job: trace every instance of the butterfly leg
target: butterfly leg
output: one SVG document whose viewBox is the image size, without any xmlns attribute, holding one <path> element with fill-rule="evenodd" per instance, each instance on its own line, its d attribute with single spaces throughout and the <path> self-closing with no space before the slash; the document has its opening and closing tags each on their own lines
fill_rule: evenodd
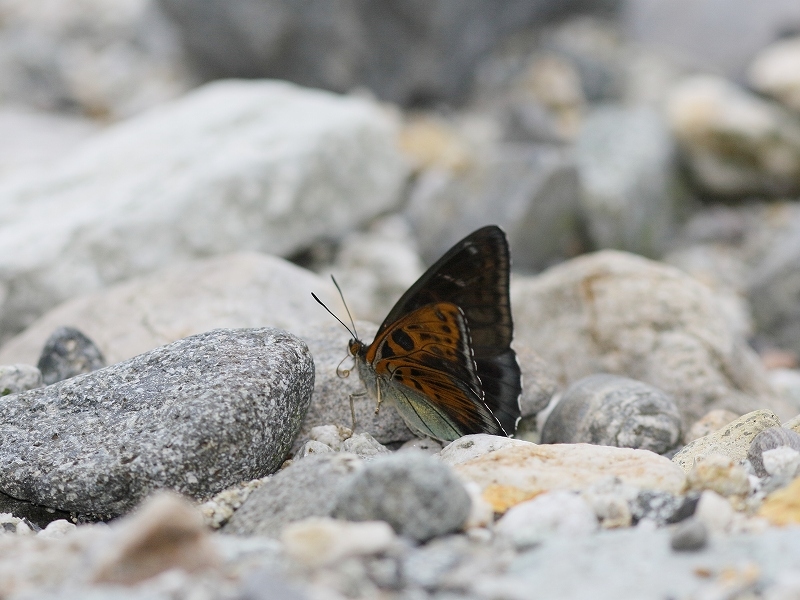
<svg viewBox="0 0 800 600">
<path fill-rule="evenodd" d="M 358 396 L 362 396 L 366 395 L 366 392 L 362 392 L 358 393 L 353 393 L 349 394 L 349 402 L 351 414 L 351 429 L 354 433 L 356 429 L 356 421 L 353 398 Z"/>
</svg>

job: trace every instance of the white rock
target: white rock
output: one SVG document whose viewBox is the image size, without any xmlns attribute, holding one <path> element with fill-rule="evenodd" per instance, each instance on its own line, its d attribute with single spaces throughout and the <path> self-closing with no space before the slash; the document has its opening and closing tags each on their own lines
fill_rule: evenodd
<svg viewBox="0 0 800 600">
<path fill-rule="evenodd" d="M 353 435 L 342 443 L 342 451 L 349 452 L 355 454 L 360 458 L 367 460 L 374 458 L 381 454 L 387 454 L 391 452 L 388 449 L 377 441 L 370 433 L 362 432 Z"/>
<path fill-rule="evenodd" d="M 300 457 L 304 458 L 311 455 L 336 452 L 331 447 L 323 443 L 313 440 L 308 440 L 303 446 L 300 452 Z"/>
<path fill-rule="evenodd" d="M 724 532 L 730 528 L 734 521 L 736 514 L 734 509 L 729 502 L 725 498 L 713 491 L 705 489 L 702 493 L 696 508 L 694 516 L 708 527 L 710 531 L 720 533 Z"/>
<path fill-rule="evenodd" d="M 772 476 L 782 480 L 789 481 L 797 476 L 800 466 L 800 453 L 796 450 L 785 446 L 762 452 L 762 459 L 765 470 Z"/>
<path fill-rule="evenodd" d="M 45 528 L 37 533 L 37 537 L 56 539 L 61 538 L 77 529 L 76 525 L 64 519 L 59 519 L 49 523 Z"/>
<path fill-rule="evenodd" d="M 774 97 L 790 108 L 800 112 L 800 36 L 779 41 L 762 50 L 755 58 L 748 71 L 748 79 L 756 90 Z"/>
<path fill-rule="evenodd" d="M 512 507 L 495 525 L 496 532 L 509 538 L 518 548 L 533 545 L 552 535 L 570 537 L 590 534 L 598 529 L 598 522 L 593 509 L 580 495 L 565 491 L 555 491 L 540 495 L 535 498 Z"/>
<path fill-rule="evenodd" d="M 67 298 L 181 260 L 246 249 L 284 255 L 303 249 L 320 235 L 337 236 L 396 204 L 408 169 L 395 144 L 396 122 L 392 116 L 372 101 L 315 91 L 276 81 L 222 81 L 206 85 L 185 97 L 103 131 L 53 167 L 0 181 L 0 286 L 7 290 L 0 312 L 0 336 L 15 332 L 50 307 Z"/>
<path fill-rule="evenodd" d="M 0 360 L 0 396 L 21 392 L 37 388 L 42 386 L 42 375 L 38 368 L 28 364 L 1 365 L 4 361 Z"/>
<path fill-rule="evenodd" d="M 629 503 L 636 497 L 640 490 L 638 487 L 628 485 L 617 478 L 613 477 L 597 483 L 582 491 L 581 496 L 592 508 L 602 527 L 608 529 L 631 526 L 632 516 Z"/>
<path fill-rule="evenodd" d="M 310 518 L 287 525 L 280 536 L 286 552 L 291 558 L 312 567 L 335 563 L 349 557 L 374 554 L 387 550 L 397 538 L 389 524 L 382 521 L 352 522 L 340 521 L 328 518 Z"/>
<path fill-rule="evenodd" d="M 443 448 L 439 454 L 442 461 L 449 465 L 453 466 L 493 452 L 508 446 L 534 445 L 528 442 L 505 437 L 483 434 L 473 434 L 465 436 L 452 442 Z"/>
<path fill-rule="evenodd" d="M 17 361 L 35 364 L 46 340 L 55 328 L 66 324 L 78 328 L 99 346 L 109 365 L 187 336 L 217 328 L 258 327 L 268 325 L 293 331 L 324 315 L 309 293 L 314 291 L 331 306 L 336 307 L 338 299 L 328 293 L 327 287 L 321 278 L 282 259 L 253 252 L 245 252 L 180 264 L 69 301 L 45 314 L 25 331 L 0 347 L 0 363 Z"/>
<path fill-rule="evenodd" d="M 464 525 L 465 530 L 488 527 L 493 523 L 494 517 L 494 511 L 491 505 L 483 498 L 481 488 L 477 483 L 470 481 L 465 481 L 464 486 L 470 497 L 471 503 L 470 513 Z"/>
<path fill-rule="evenodd" d="M 343 442 L 352 436 L 352 431 L 348 428 L 336 425 L 323 425 L 310 428 L 309 435 L 310 439 L 327 445 L 336 451 L 341 450 Z"/>
</svg>

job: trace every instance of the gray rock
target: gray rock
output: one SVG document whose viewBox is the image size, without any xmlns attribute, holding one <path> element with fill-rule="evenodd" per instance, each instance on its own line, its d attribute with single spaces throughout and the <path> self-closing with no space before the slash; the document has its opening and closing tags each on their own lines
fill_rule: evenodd
<svg viewBox="0 0 800 600">
<path fill-rule="evenodd" d="M 458 565 L 466 557 L 468 549 L 468 541 L 462 536 L 448 536 L 434 540 L 422 547 L 413 549 L 404 559 L 402 565 L 402 573 L 407 585 L 424 588 L 431 591 L 436 589 L 441 583 L 446 574 Z"/>
<path fill-rule="evenodd" d="M 417 233 L 422 257 L 431 264 L 456 242 L 475 229 L 488 223 L 497 223 L 506 231 L 514 260 L 514 268 L 526 270 L 539 270 L 574 254 L 582 247 L 580 193 L 574 160 L 568 152 L 551 146 L 509 143 L 490 146 L 460 173 L 449 173 L 442 170 L 431 170 L 421 176 L 412 192 L 407 213 Z"/>
<path fill-rule="evenodd" d="M 77 329 L 70 327 L 60 327 L 53 332 L 46 341 L 37 365 L 41 373 L 44 384 L 49 385 L 75 376 L 80 374 L 92 372 L 105 366 L 105 361 L 102 353 L 92 340 Z"/>
<path fill-rule="evenodd" d="M 633 522 L 636 523 L 643 519 L 648 519 L 662 525 L 681 522 L 693 515 L 700 497 L 697 492 L 686 496 L 676 496 L 667 492 L 654 490 L 644 490 L 639 492 L 630 504 L 630 509 Z"/>
<path fill-rule="evenodd" d="M 501 0 L 490 6 L 480 2 L 455 2 L 443 0 L 409 4 L 404 2 L 374 3 L 346 0 L 335 5 L 319 0 L 299 4 L 283 0 L 251 0 L 236 2 L 206 2 L 201 9 L 188 0 L 160 0 L 160 4 L 178 25 L 186 48 L 196 64 L 202 65 L 207 77 L 265 77 L 285 79 L 309 86 L 344 92 L 365 85 L 383 99 L 402 104 L 428 104 L 433 102 L 462 100 L 469 89 L 473 69 L 478 59 L 508 33 L 576 8 L 598 3 L 581 0 Z"/>
<path fill-rule="evenodd" d="M 516 277 L 511 284 L 511 301 L 514 309 L 515 338 L 536 349 L 555 372 L 557 380 L 568 384 L 595 373 L 611 373 L 639 380 L 659 388 L 675 399 L 686 428 L 714 408 L 725 408 L 743 414 L 766 406 L 785 419 L 798 412 L 785 400 L 774 393 L 757 356 L 720 311 L 713 293 L 709 288 L 673 267 L 621 252 L 607 250 L 574 259 L 534 277 Z"/>
<path fill-rule="evenodd" d="M 756 474 L 760 477 L 765 477 L 770 475 L 764 465 L 763 458 L 764 452 L 778 448 L 787 447 L 800 452 L 800 434 L 791 429 L 775 426 L 764 430 L 757 434 L 753 439 L 747 453 L 747 457 L 754 469 Z"/>
<path fill-rule="evenodd" d="M 277 473 L 249 495 L 247 499 L 223 528 L 224 533 L 278 537 L 283 527 L 289 523 L 313 516 L 329 516 L 335 508 L 337 490 L 342 484 L 362 469 L 362 461 L 354 455 L 347 453 L 329 453 L 303 458 Z"/>
<path fill-rule="evenodd" d="M 5 365 L 0 366 L 0 397 L 25 391 L 37 388 L 43 386 L 42 375 L 38 368 L 31 365 L 21 364 Z"/>
<path fill-rule="evenodd" d="M 425 541 L 434 537 L 454 532 L 461 528 L 469 515 L 471 501 L 464 487 L 450 468 L 430 456 L 414 452 L 404 452 L 384 457 L 379 457 L 371 462 L 339 491 L 333 513 L 335 517 L 354 521 L 383 520 L 388 522 L 398 534 L 420 541 Z"/>
<path fill-rule="evenodd" d="M 29 502 L 18 500 L 0 492 L 0 514 L 7 513 L 26 520 L 35 526 L 43 529 L 51 522 L 62 519 L 72 520 L 78 516 L 74 513 L 71 513 L 35 505 Z"/>
<path fill-rule="evenodd" d="M 367 395 L 355 369 L 345 377 L 339 377 L 343 370 L 352 368 L 352 359 L 348 358 L 347 344 L 349 335 L 339 323 L 324 322 L 311 324 L 299 331 L 298 335 L 306 342 L 314 358 L 316 373 L 314 395 L 295 445 L 296 449 L 304 441 L 312 438 L 311 428 L 332 424 L 349 428 L 353 426 L 350 405 L 352 399 L 356 422 L 356 431 L 367 432 L 382 444 L 406 441 L 415 437 L 393 406 L 384 404 L 376 416 L 375 411 L 376 401 Z M 360 321 L 355 324 L 362 339 L 370 341 L 377 330 L 377 326 Z"/>
<path fill-rule="evenodd" d="M 607 374 L 599 374 L 584 378 L 572 384 L 566 391 L 547 419 L 542 431 L 541 443 L 587 443 L 610 446 L 645 449 L 661 454 L 675 447 L 679 442 L 681 429 L 680 414 L 674 400 L 660 389 L 636 380 Z"/>
<path fill-rule="evenodd" d="M 652 108 L 625 108 L 613 106 L 604 106 L 593 111 L 584 123 L 576 145 L 576 157 L 581 182 L 583 207 L 591 240 L 596 248 L 610 248 L 628 251 L 651 257 L 660 256 L 670 242 L 677 223 L 682 199 L 676 193 L 676 150 L 669 131 L 661 116 Z"/>
<path fill-rule="evenodd" d="M 342 445 L 342 451 L 352 453 L 365 460 L 371 460 L 380 455 L 390 453 L 390 450 L 378 442 L 369 433 L 357 433 L 345 440 Z"/>
<path fill-rule="evenodd" d="M 756 5 L 746 0 L 637 0 L 623 3 L 623 32 L 641 47 L 676 58 L 694 70 L 723 73 L 739 79 L 757 51 L 784 34 L 800 27 L 800 6 L 792 0 L 774 0 Z"/>
<path fill-rule="evenodd" d="M 672 532 L 670 540 L 671 548 L 675 551 L 697 551 L 702 549 L 707 545 L 709 536 L 708 529 L 704 523 L 697 519 L 688 519 L 677 526 Z"/>
<path fill-rule="evenodd" d="M 216 330 L 181 340 L 110 367 L 6 398 L 0 416 L 0 488 L 10 495 L 49 507 L 108 519 L 128 511 L 153 489 L 168 488 L 197 499 L 207 498 L 233 484 L 269 474 L 279 467 L 292 444 L 310 400 L 314 376 L 313 363 L 305 345 L 292 335 L 279 330 L 266 328 L 247 330 Z"/>
<path fill-rule="evenodd" d="M 280 81 L 227 81 L 208 84 L 180 99 L 102 131 L 59 162 L 3 179 L 0 189 L 0 340 L 21 330 L 35 318 L 62 301 L 156 269 L 171 263 L 248 249 L 285 256 L 300 252 L 322 235 L 336 237 L 397 204 L 409 169 L 395 144 L 396 119 L 373 101 L 302 89 Z M 20 247 L 26 247 L 25 260 L 21 260 Z"/>
<path fill-rule="evenodd" d="M 559 385 L 553 370 L 540 355 L 523 342 L 516 340 L 513 344 L 521 370 L 524 384 L 520 400 L 521 416 L 523 420 L 534 416 L 547 407 L 553 397 L 559 389 Z"/>
</svg>

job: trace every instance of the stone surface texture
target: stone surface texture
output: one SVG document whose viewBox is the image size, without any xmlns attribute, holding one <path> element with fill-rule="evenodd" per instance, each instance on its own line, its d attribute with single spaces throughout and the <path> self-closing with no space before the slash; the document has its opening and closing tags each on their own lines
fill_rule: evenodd
<svg viewBox="0 0 800 600">
<path fill-rule="evenodd" d="M 7 178 L 0 183 L 0 297 L 0 337 L 18 332 L 47 309 L 72 296 L 151 271 L 167 263 L 242 250 L 288 255 L 302 250 L 321 235 L 337 236 L 396 204 L 408 169 L 395 144 L 396 125 L 394 116 L 371 101 L 304 89 L 276 81 L 222 81 L 209 84 L 175 101 L 107 129 L 50 168 Z"/>
<path fill-rule="evenodd" d="M 470 514 L 470 498 L 463 485 L 448 466 L 423 453 L 411 451 L 380 457 L 369 463 L 339 490 L 333 516 L 352 521 L 382 520 L 388 522 L 398 534 L 420 542 L 460 530 Z"/>
<path fill-rule="evenodd" d="M 514 505 L 548 491 L 559 490 L 582 490 L 601 480 L 617 477 L 623 482 L 635 487 L 665 491 L 679 495 L 685 487 L 685 474 L 670 461 L 649 451 L 582 444 L 539 445 L 528 443 L 522 443 L 497 450 L 486 455 L 456 465 L 455 470 L 464 479 L 477 482 L 483 490 L 483 497 L 492 504 L 496 512 L 503 512 Z"/>
<path fill-rule="evenodd" d="M 13 496 L 53 508 L 106 518 L 123 514 L 154 489 L 168 488 L 198 499 L 210 496 L 235 483 L 267 474 L 279 468 L 298 430 L 310 400 L 314 376 L 313 363 L 304 343 L 282 330 L 266 329 L 216 330 L 181 340 L 118 364 L 46 387 L 10 396 L 3 401 L 0 489 Z"/>
<path fill-rule="evenodd" d="M 337 490 L 342 483 L 363 468 L 363 462 L 351 453 L 328 453 L 304 458 L 296 461 L 276 474 L 249 495 L 246 501 L 223 528 L 223 532 L 240 535 L 257 535 L 278 538 L 283 528 L 289 523 L 312 517 L 329 517 L 335 508 Z"/>
<path fill-rule="evenodd" d="M 786 417 L 797 413 L 786 401 L 773 393 L 757 356 L 718 310 L 713 294 L 707 287 L 676 269 L 622 252 L 604 251 L 576 258 L 536 276 L 512 280 L 511 297 L 515 320 L 515 335 L 542 355 L 562 383 L 568 384 L 586 376 L 602 372 L 626 376 L 652 385 L 671 395 L 677 403 L 685 427 L 714 408 L 727 408 L 741 414 L 764 407 Z"/>
<path fill-rule="evenodd" d="M 238 252 L 217 257 L 183 262 L 65 302 L 42 316 L 24 331 L 0 347 L 0 362 L 36 363 L 47 338 L 53 330 L 63 325 L 75 327 L 90 337 L 99 347 L 110 365 L 185 337 L 217 328 L 242 328 L 270 326 L 296 332 L 324 312 L 310 295 L 313 290 L 333 311 L 340 306 L 338 297 L 330 293 L 329 286 L 325 280 L 280 258 L 255 252 Z"/>
<path fill-rule="evenodd" d="M 740 415 L 731 411 L 723 409 L 716 409 L 711 411 L 693 424 L 684 436 L 684 443 L 687 444 L 697 439 L 710 434 L 722 428 L 737 419 Z"/>
<path fill-rule="evenodd" d="M 675 447 L 680 439 L 680 415 L 674 400 L 660 390 L 642 382 L 619 376 L 600 374 L 584 378 L 574 383 L 566 390 L 546 421 L 542 431 L 541 442 L 545 444 L 562 443 L 586 443 L 610 446 L 645 449 L 661 454 Z"/>
<path fill-rule="evenodd" d="M 780 421 L 775 414 L 768 410 L 759 410 L 746 414 L 722 428 L 688 444 L 673 457 L 673 461 L 688 473 L 694 466 L 697 461 L 702 461 L 704 457 L 714 454 L 720 454 L 737 461 L 747 458 L 752 441 L 761 432 L 771 427 L 780 427 Z"/>
</svg>

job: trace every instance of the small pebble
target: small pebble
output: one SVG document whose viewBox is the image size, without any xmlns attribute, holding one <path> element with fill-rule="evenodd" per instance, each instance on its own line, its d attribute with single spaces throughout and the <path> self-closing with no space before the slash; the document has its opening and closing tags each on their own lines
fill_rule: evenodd
<svg viewBox="0 0 800 600">
<path fill-rule="evenodd" d="M 309 435 L 310 439 L 327 445 L 335 451 L 340 451 L 342 448 L 342 443 L 347 439 L 351 437 L 353 432 L 348 428 L 336 425 L 323 425 L 311 428 Z"/>
<path fill-rule="evenodd" d="M 390 453 L 391 452 L 368 433 L 359 433 L 351 436 L 342 443 L 342 451 L 353 453 L 363 460 L 371 460 L 378 456 Z"/>
<path fill-rule="evenodd" d="M 689 519 L 676 526 L 672 532 L 670 541 L 672 550 L 680 552 L 683 551 L 696 551 L 700 550 L 706 546 L 708 541 L 708 529 L 702 521 L 695 519 Z"/>
<path fill-rule="evenodd" d="M 349 557 L 376 554 L 387 550 L 395 540 L 394 532 L 387 523 L 379 521 L 354 523 L 327 518 L 313 517 L 286 525 L 283 531 L 281 537 L 287 555 L 301 563 L 311 567 L 316 567 L 332 564 Z"/>
<path fill-rule="evenodd" d="M 695 518 L 703 522 L 712 532 L 726 532 L 731 526 L 734 520 L 736 514 L 734 509 L 726 499 L 715 492 L 710 490 L 706 490 L 702 492 L 695 511 Z"/>
<path fill-rule="evenodd" d="M 695 440 L 710 434 L 724 427 L 728 424 L 737 419 L 741 415 L 726 409 L 716 409 L 711 411 L 693 424 L 689 430 L 684 436 L 684 443 L 687 444 Z"/>
<path fill-rule="evenodd" d="M 727 456 L 719 454 L 709 454 L 695 464 L 694 468 L 690 471 L 687 477 L 687 482 L 691 490 L 712 490 L 725 497 L 734 496 L 746 496 L 750 491 L 750 484 L 748 475 L 746 470 Z"/>
<path fill-rule="evenodd" d="M 0 366 L 0 397 L 18 393 L 43 386 L 42 375 L 38 368 L 31 365 L 19 364 L 17 365 L 6 365 Z"/>
<path fill-rule="evenodd" d="M 101 352 L 94 342 L 77 329 L 70 327 L 60 327 L 53 332 L 46 342 L 41 354 L 37 365 L 42 374 L 43 382 L 48 385 L 73 377 L 80 374 L 92 372 L 105 366 L 105 360 Z"/>
<path fill-rule="evenodd" d="M 321 454 L 334 452 L 333 448 L 321 442 L 314 440 L 308 440 L 303 446 L 299 454 L 301 458 L 314 454 Z"/>
<path fill-rule="evenodd" d="M 539 495 L 534 499 L 512 506 L 495 525 L 495 532 L 509 539 L 516 547 L 521 549 L 535 545 L 552 536 L 559 535 L 570 537 L 590 534 L 598 530 L 598 521 L 592 506 L 580 495 L 567 491 L 555 491 Z"/>
<path fill-rule="evenodd" d="M 376 457 L 350 479 L 339 491 L 333 512 L 334 517 L 355 521 L 383 520 L 388 522 L 398 534 L 419 541 L 426 541 L 434 537 L 457 531 L 463 527 L 470 513 L 470 498 L 463 485 L 450 468 L 435 458 L 416 452 L 404 452 Z"/>
<path fill-rule="evenodd" d="M 762 457 L 764 468 L 769 475 L 782 481 L 788 482 L 795 478 L 800 472 L 800 453 L 793 448 L 785 447 L 781 447 L 770 450 L 764 451 Z"/>
</svg>

